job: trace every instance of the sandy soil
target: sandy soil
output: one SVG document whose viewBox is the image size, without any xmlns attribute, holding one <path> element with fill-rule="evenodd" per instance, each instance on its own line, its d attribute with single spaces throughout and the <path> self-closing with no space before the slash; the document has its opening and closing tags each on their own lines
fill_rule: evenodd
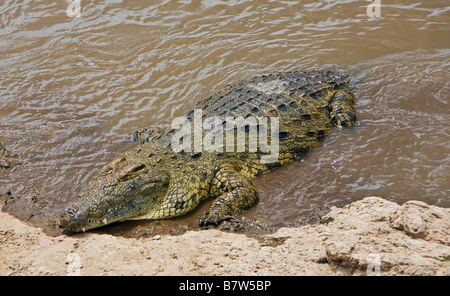
<svg viewBox="0 0 450 296">
<path fill-rule="evenodd" d="M 0 212 L 0 275 L 446 275 L 450 275 L 450 210 L 433 206 L 417 201 L 410 201 L 401 206 L 378 197 L 368 197 L 341 208 L 332 208 L 319 224 L 305 226 L 297 228 L 281 228 L 274 234 L 254 237 L 217 230 L 190 231 L 180 236 L 157 236 L 150 238 L 125 238 L 105 234 L 85 233 L 71 236 L 63 235 L 55 237 L 46 236 L 39 228 L 30 226 L 6 213 Z"/>
</svg>

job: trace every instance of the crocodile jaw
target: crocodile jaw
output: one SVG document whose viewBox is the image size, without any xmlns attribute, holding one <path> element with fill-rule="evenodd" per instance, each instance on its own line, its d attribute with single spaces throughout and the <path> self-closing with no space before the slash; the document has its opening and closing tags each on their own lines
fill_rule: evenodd
<svg viewBox="0 0 450 296">
<path fill-rule="evenodd" d="M 61 215 L 59 222 L 60 226 L 65 228 L 70 231 L 75 232 L 82 232 L 110 224 L 114 222 L 122 221 L 132 219 L 135 217 L 143 215 L 147 212 L 147 207 L 144 207 L 146 201 L 141 198 L 130 200 L 131 201 L 120 207 L 108 209 L 103 216 L 90 216 L 89 213 L 90 208 L 80 208 L 79 205 L 74 203 L 66 208 Z M 141 204 L 141 206 L 137 206 L 137 204 Z"/>
</svg>

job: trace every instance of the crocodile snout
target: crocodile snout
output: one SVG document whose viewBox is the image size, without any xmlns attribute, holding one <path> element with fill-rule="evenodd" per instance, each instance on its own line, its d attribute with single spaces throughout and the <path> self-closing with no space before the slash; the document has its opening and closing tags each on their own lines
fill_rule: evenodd
<svg viewBox="0 0 450 296">
<path fill-rule="evenodd" d="M 59 225 L 71 231 L 77 232 L 81 231 L 85 231 L 85 229 L 83 229 L 83 225 L 85 225 L 87 220 L 88 220 L 88 215 L 87 211 L 82 211 L 75 209 L 72 207 L 67 207 L 60 216 Z"/>
</svg>

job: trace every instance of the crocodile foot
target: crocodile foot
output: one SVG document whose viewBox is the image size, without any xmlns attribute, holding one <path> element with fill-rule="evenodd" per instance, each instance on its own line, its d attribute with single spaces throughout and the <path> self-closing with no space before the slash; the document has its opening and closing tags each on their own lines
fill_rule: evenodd
<svg viewBox="0 0 450 296">
<path fill-rule="evenodd" d="M 207 213 L 202 217 L 197 219 L 198 221 L 199 226 L 206 226 L 211 225 L 218 226 L 221 222 L 231 220 L 240 221 L 233 216 L 217 213 L 209 214 L 211 213 Z"/>
</svg>

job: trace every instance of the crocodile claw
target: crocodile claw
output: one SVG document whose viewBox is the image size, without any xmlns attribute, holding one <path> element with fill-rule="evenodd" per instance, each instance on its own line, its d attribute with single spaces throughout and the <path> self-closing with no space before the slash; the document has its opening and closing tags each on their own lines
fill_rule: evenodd
<svg viewBox="0 0 450 296">
<path fill-rule="evenodd" d="M 233 216 L 222 214 L 217 213 L 211 214 L 207 213 L 202 217 L 197 219 L 198 221 L 199 226 L 206 227 L 204 226 L 212 225 L 217 227 L 221 222 L 231 220 L 240 221 Z"/>
</svg>

